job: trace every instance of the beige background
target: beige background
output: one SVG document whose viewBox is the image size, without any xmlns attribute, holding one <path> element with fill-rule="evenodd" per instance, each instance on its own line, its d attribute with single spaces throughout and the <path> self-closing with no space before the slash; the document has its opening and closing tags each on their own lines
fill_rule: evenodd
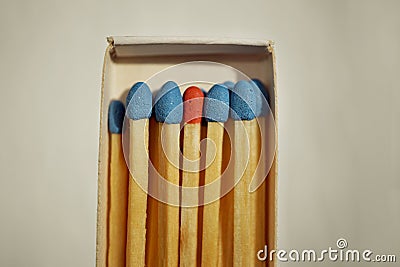
<svg viewBox="0 0 400 267">
<path fill-rule="evenodd" d="M 339 237 L 346 237 L 350 248 L 370 249 L 377 253 L 396 254 L 400 262 L 400 96 L 399 85 L 400 55 L 400 1 L 327 0 L 323 1 L 159 1 L 101 1 L 89 0 L 51 1 L 2 1 L 0 9 L 0 32 L 2 36 L 0 55 L 0 117 L 2 125 L 0 137 L 0 266 L 93 266 L 95 261 L 96 186 L 101 71 L 106 35 L 172 35 L 249 37 L 275 40 L 278 55 L 279 135 L 279 247 L 285 249 L 321 249 L 333 246 Z M 340 262 L 334 266 L 346 266 Z M 369 264 L 376 267 L 384 264 Z"/>
</svg>

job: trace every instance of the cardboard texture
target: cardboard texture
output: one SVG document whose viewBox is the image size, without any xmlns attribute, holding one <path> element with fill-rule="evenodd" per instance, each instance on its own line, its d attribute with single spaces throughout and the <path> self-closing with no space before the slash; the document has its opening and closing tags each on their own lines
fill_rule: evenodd
<svg viewBox="0 0 400 267">
<path fill-rule="evenodd" d="M 106 267 L 108 208 L 109 194 L 108 181 L 109 165 L 109 135 L 107 127 L 107 116 L 108 106 L 111 100 L 116 99 L 125 102 L 125 97 L 132 84 L 138 81 L 146 81 L 155 74 L 166 68 L 179 64 L 191 61 L 210 61 L 225 64 L 239 70 L 251 78 L 258 78 L 265 84 L 271 99 L 271 109 L 275 119 L 275 125 L 277 130 L 277 116 L 276 77 L 275 54 L 272 41 L 219 39 L 139 37 L 109 37 L 104 59 L 102 78 L 99 151 L 98 174 L 98 197 L 97 220 L 96 267 Z M 276 191 L 277 187 L 277 157 L 278 149 L 276 149 L 275 156 L 267 180 L 267 220 L 266 224 L 267 243 L 269 250 L 276 248 L 276 234 L 277 225 L 276 221 L 277 201 Z M 160 77 L 159 84 L 154 80 L 155 87 L 149 86 L 153 91 L 164 82 Z M 276 260 L 268 262 L 268 266 L 276 266 Z M 277 144 L 277 132 L 274 138 Z M 231 77 L 233 81 L 236 77 Z M 176 81 L 179 85 L 181 81 Z"/>
</svg>

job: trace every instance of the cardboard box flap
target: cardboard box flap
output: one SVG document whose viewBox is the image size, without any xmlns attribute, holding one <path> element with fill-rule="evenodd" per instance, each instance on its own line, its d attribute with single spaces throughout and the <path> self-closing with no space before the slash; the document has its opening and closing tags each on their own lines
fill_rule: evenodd
<svg viewBox="0 0 400 267">
<path fill-rule="evenodd" d="M 187 55 L 197 55 L 228 54 L 265 54 L 267 50 L 270 53 L 270 48 L 274 42 L 254 39 L 248 39 L 210 38 L 182 37 L 137 37 L 116 36 L 106 38 L 112 47 L 111 52 L 114 57 L 162 56 Z"/>
</svg>

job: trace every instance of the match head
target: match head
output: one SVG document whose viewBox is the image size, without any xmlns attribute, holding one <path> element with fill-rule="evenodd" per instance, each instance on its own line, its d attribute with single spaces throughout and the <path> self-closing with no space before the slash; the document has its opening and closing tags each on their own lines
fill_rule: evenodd
<svg viewBox="0 0 400 267">
<path fill-rule="evenodd" d="M 263 111 L 265 111 L 266 100 L 265 100 L 260 88 L 258 87 L 256 83 L 251 80 L 248 82 L 253 86 L 256 98 L 256 107 L 254 112 L 256 117 L 261 117 L 259 116 L 263 115 Z"/>
<path fill-rule="evenodd" d="M 109 105 L 108 114 L 108 126 L 110 133 L 115 134 L 121 134 L 122 132 L 124 116 L 125 116 L 125 108 L 122 102 L 117 100 L 113 100 Z"/>
<path fill-rule="evenodd" d="M 182 121 L 183 113 L 182 96 L 179 87 L 176 83 L 172 81 L 167 81 L 169 82 L 165 83 L 157 94 L 155 100 L 155 106 L 154 108 L 156 121 L 160 122 L 164 122 L 168 124 L 178 124 Z"/>
<path fill-rule="evenodd" d="M 152 109 L 152 94 L 147 84 L 143 82 L 138 82 L 133 85 L 128 94 L 126 100 L 127 109 L 126 112 L 128 118 L 134 120 L 146 119 L 151 117 Z"/>
<path fill-rule="evenodd" d="M 252 82 L 254 82 L 260 90 L 262 93 L 268 104 L 269 106 L 270 104 L 270 97 L 265 87 L 262 82 L 258 79 L 252 79 Z"/>
<path fill-rule="evenodd" d="M 231 81 L 228 81 L 224 82 L 224 85 L 230 90 L 232 90 L 234 88 L 235 84 Z"/>
<path fill-rule="evenodd" d="M 204 98 L 204 94 L 201 89 L 195 86 L 191 86 L 185 90 L 183 97 L 184 101 L 184 109 L 183 118 L 185 123 L 195 124 L 196 123 L 201 123 L 202 117 L 203 106 Z"/>
<path fill-rule="evenodd" d="M 231 113 L 231 117 L 235 120 L 251 120 L 255 118 L 256 102 L 256 94 L 253 86 L 247 81 L 242 80 L 242 81 L 237 82 L 232 91 L 230 97 Z"/>
<path fill-rule="evenodd" d="M 215 84 L 209 91 L 206 98 L 204 100 L 204 115 L 205 119 L 209 122 L 225 122 L 228 120 L 229 112 L 229 90 L 227 86 L 223 84 Z"/>
</svg>

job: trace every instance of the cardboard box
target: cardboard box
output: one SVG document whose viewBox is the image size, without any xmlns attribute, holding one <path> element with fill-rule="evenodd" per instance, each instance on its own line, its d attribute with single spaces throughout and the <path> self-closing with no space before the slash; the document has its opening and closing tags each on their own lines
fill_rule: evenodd
<svg viewBox="0 0 400 267">
<path fill-rule="evenodd" d="M 101 267 L 106 266 L 107 239 L 108 175 L 109 135 L 107 127 L 107 119 L 108 106 L 111 100 L 118 99 L 124 102 L 128 90 L 136 81 L 146 81 L 153 75 L 166 68 L 190 61 L 212 61 L 228 65 L 243 72 L 250 77 L 255 77 L 261 80 L 266 86 L 271 99 L 271 109 L 275 119 L 275 125 L 277 121 L 276 72 L 273 42 L 269 41 L 221 39 L 169 38 L 131 37 L 109 37 L 104 59 L 101 94 L 101 107 L 99 153 L 98 187 L 97 233 L 96 252 L 96 266 Z M 276 248 L 276 215 L 277 155 L 276 153 L 267 180 L 267 243 L 269 250 Z M 268 266 L 273 266 L 274 262 L 270 262 Z"/>
</svg>

